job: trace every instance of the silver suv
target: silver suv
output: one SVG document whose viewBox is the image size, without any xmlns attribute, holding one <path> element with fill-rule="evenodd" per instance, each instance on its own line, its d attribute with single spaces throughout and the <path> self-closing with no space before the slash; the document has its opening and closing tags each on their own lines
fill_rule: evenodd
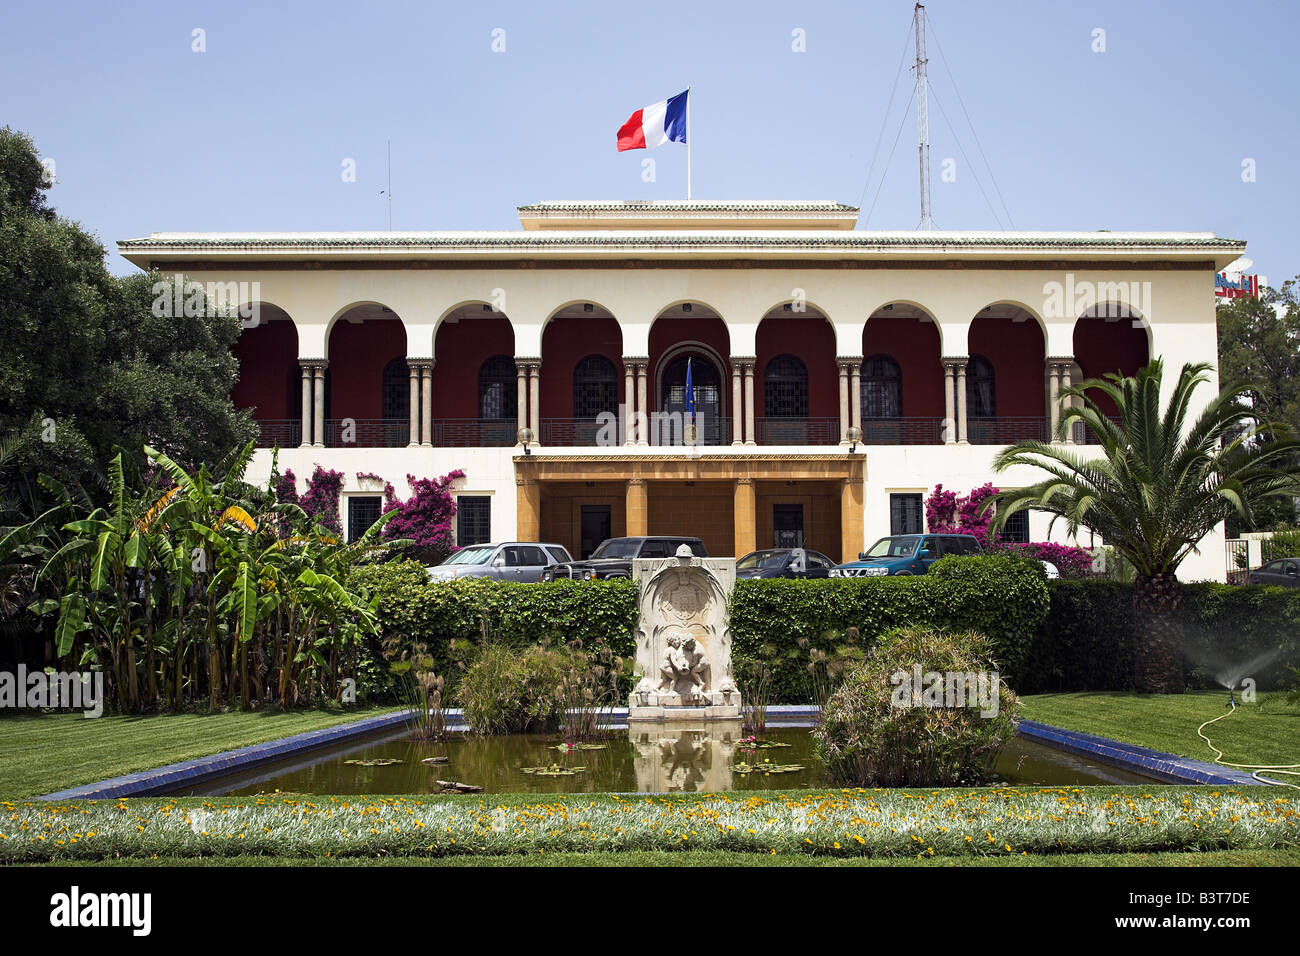
<svg viewBox="0 0 1300 956">
<path fill-rule="evenodd" d="M 550 543 L 520 542 L 469 545 L 454 552 L 438 565 L 427 569 L 431 581 L 443 581 L 464 578 L 487 578 L 504 581 L 537 582 L 541 580 L 543 569 L 556 564 L 572 561 L 571 556 L 562 545 Z"/>
</svg>

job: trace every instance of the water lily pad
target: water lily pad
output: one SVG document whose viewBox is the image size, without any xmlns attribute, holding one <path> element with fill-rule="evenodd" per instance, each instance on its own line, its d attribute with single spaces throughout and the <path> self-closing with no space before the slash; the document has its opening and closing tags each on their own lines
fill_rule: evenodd
<svg viewBox="0 0 1300 956">
<path fill-rule="evenodd" d="M 738 741 L 736 745 L 737 749 L 746 750 L 751 750 L 781 748 L 793 746 L 789 743 L 778 741 L 774 741 L 758 738 L 749 738 Z"/>
<path fill-rule="evenodd" d="M 449 763 L 449 757 L 443 756 L 434 756 L 421 759 L 421 763 L 428 766 L 441 765 Z"/>
<path fill-rule="evenodd" d="M 398 758 L 372 758 L 368 759 L 356 758 L 343 761 L 346 764 L 371 767 L 376 766 L 385 766 L 402 763 L 402 760 Z"/>
<path fill-rule="evenodd" d="M 556 764 L 551 764 L 550 766 L 544 767 L 527 767 L 521 768 L 522 772 L 530 775 L 552 777 L 569 776 L 573 776 L 580 772 L 585 771 L 586 767 L 562 767 Z"/>
<path fill-rule="evenodd" d="M 806 768 L 802 765 L 793 764 L 787 765 L 774 764 L 767 762 L 753 765 L 743 762 L 733 765 L 733 772 L 744 775 L 753 774 L 778 774 L 798 772 Z"/>
<path fill-rule="evenodd" d="M 606 746 L 605 744 L 583 743 L 570 744 L 566 743 L 562 743 L 549 748 L 564 753 L 576 751 L 586 751 L 603 750 Z"/>
</svg>

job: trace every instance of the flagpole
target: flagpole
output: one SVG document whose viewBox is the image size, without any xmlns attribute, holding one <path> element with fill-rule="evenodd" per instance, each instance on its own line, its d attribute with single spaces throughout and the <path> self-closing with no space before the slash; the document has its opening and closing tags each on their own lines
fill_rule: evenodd
<svg viewBox="0 0 1300 956">
<path fill-rule="evenodd" d="M 687 94 L 686 121 L 686 129 L 688 153 L 687 176 L 687 201 L 691 200 L 692 196 L 691 163 L 691 149 L 692 145 L 691 124 L 691 89 L 688 85 Z"/>
</svg>

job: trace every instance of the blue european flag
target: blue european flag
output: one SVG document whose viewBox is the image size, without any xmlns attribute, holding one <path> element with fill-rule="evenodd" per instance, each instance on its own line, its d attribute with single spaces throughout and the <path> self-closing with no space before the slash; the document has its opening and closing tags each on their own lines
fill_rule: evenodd
<svg viewBox="0 0 1300 956">
<path fill-rule="evenodd" d="M 693 380 L 691 358 L 688 357 L 688 364 L 686 372 L 685 395 L 685 405 L 688 416 L 688 420 L 693 424 L 695 415 L 695 397 L 693 385 Z"/>
</svg>

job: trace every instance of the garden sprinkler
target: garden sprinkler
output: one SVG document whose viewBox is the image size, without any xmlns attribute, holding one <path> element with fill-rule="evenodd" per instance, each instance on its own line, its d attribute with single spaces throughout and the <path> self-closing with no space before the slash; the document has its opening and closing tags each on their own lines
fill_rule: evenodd
<svg viewBox="0 0 1300 956">
<path fill-rule="evenodd" d="M 1229 689 L 1228 701 L 1225 706 L 1235 709 L 1236 703 L 1234 697 L 1234 687 L 1229 684 L 1228 691 Z"/>
</svg>

